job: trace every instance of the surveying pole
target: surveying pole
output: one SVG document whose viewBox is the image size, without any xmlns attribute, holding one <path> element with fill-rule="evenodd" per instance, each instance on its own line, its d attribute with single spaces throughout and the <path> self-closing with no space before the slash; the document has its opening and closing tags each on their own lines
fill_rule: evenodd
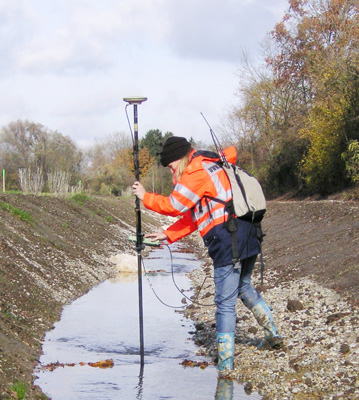
<svg viewBox="0 0 359 400">
<path fill-rule="evenodd" d="M 143 310 L 142 287 L 142 257 L 141 253 L 144 247 L 143 242 L 143 235 L 141 229 L 141 218 L 140 199 L 136 196 L 135 204 L 136 222 L 136 245 L 138 264 L 138 284 L 139 306 L 139 317 L 140 339 L 140 346 L 141 368 L 143 368 L 144 362 L 144 345 L 143 322 Z M 138 123 L 137 106 L 148 99 L 144 97 L 131 97 L 122 99 L 129 104 L 133 105 L 134 113 L 134 140 L 133 144 L 134 160 L 135 177 L 136 181 L 139 181 L 139 166 L 138 133 Z"/>
</svg>

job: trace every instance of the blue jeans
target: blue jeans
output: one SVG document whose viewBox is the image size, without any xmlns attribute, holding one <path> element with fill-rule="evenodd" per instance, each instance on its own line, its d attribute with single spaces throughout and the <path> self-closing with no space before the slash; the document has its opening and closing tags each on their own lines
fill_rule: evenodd
<svg viewBox="0 0 359 400">
<path fill-rule="evenodd" d="M 226 333 L 235 332 L 236 320 L 236 313 L 235 308 L 238 296 L 245 306 L 250 309 L 258 303 L 263 298 L 260 294 L 251 284 L 251 275 L 256 261 L 257 255 L 241 260 L 240 267 L 234 269 L 232 264 L 214 269 L 215 292 L 216 314 L 216 328 L 217 332 Z"/>
</svg>

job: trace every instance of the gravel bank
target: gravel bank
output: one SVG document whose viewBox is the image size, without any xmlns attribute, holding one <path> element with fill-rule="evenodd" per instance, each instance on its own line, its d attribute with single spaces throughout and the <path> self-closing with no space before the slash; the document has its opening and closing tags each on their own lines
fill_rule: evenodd
<svg viewBox="0 0 359 400">
<path fill-rule="evenodd" d="M 266 399 L 359 399 L 359 308 L 351 305 L 332 290 L 322 287 L 313 281 L 303 278 L 280 285 L 263 293 L 264 298 L 273 308 L 273 313 L 278 329 L 284 338 L 285 346 L 279 350 L 258 350 L 257 346 L 263 336 L 262 330 L 257 324 L 251 313 L 241 304 L 237 305 L 237 320 L 234 370 L 230 377 L 244 383 L 248 391 L 256 391 Z M 199 353 L 212 356 L 216 355 L 214 306 L 196 306 L 189 306 L 188 315 L 197 322 L 194 340 L 200 347 Z M 213 304 L 213 279 L 207 279 L 205 287 L 201 292 L 198 301 L 203 304 Z M 191 278 L 196 288 L 201 285 L 205 277 L 211 275 L 209 266 L 206 273 L 204 268 L 191 273 Z M 259 284 L 258 274 L 254 275 L 253 283 Z M 265 282 L 271 278 L 267 272 Z"/>
<path fill-rule="evenodd" d="M 263 330 L 257 324 L 251 313 L 239 301 L 237 305 L 237 319 L 234 370 L 230 377 L 244 384 L 247 392 L 256 391 L 266 399 L 278 400 L 343 399 L 359 399 L 359 309 L 357 299 L 357 286 L 358 254 L 357 242 L 359 230 L 358 208 L 339 203 L 303 203 L 269 204 L 266 233 L 270 232 L 271 237 L 266 238 L 265 258 L 267 262 L 263 286 L 260 285 L 259 263 L 254 272 L 252 281 L 272 308 L 277 327 L 284 339 L 284 347 L 279 350 L 258 350 L 257 346 L 263 337 Z M 203 251 L 204 266 L 189 275 L 197 292 L 205 281 L 197 301 L 203 305 L 191 304 L 185 314 L 196 322 L 196 331 L 192 338 L 200 347 L 198 353 L 216 357 L 215 331 L 213 267 Z M 335 228 L 336 245 L 325 240 L 316 241 L 315 246 L 319 257 L 314 260 L 311 256 L 312 247 L 304 245 L 301 256 L 297 249 L 304 241 L 311 242 L 309 235 L 315 233 L 316 237 L 327 237 L 329 233 L 328 226 Z M 291 230 L 286 224 L 286 236 L 274 241 L 273 225 L 279 230 L 283 223 L 278 219 L 285 208 L 284 219 L 288 222 L 288 216 L 297 216 L 291 220 Z M 327 269 L 328 263 L 327 255 L 335 245 L 337 253 L 337 271 L 333 268 Z M 309 263 L 312 268 L 311 274 L 297 267 Z M 348 247 L 352 246 L 352 251 L 340 253 L 342 242 Z M 298 228 L 311 233 L 306 236 L 298 236 Z M 324 222 L 312 229 L 313 218 Z M 279 246 L 287 258 L 286 263 L 282 263 Z M 343 209 L 350 213 L 351 218 L 344 219 Z M 334 291 L 337 276 L 343 280 Z M 331 216 L 329 220 L 321 217 L 321 212 Z M 290 256 L 295 251 L 295 261 L 290 262 Z M 335 221 L 341 220 L 340 227 Z M 347 231 L 351 233 L 348 240 Z M 301 213 L 306 213 L 303 219 Z"/>
</svg>

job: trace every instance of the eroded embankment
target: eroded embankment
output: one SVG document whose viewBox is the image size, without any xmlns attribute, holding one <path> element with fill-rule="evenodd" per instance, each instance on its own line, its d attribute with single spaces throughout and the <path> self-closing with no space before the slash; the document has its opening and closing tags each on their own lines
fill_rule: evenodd
<svg viewBox="0 0 359 400">
<path fill-rule="evenodd" d="M 0 199 L 0 399 L 17 398 L 13 391 L 19 391 L 27 387 L 27 398 L 44 398 L 39 389 L 31 386 L 32 372 L 41 353 L 41 341 L 46 331 L 50 329 L 59 318 L 64 305 L 85 293 L 95 285 L 111 276 L 114 272 L 114 266 L 108 261 L 111 256 L 121 253 L 134 254 L 133 245 L 126 238 L 135 233 L 134 199 L 94 198 L 80 195 L 70 198 L 13 194 L 1 194 Z M 142 219 L 144 230 L 149 231 L 160 225 L 160 218 L 143 210 Z"/>
</svg>

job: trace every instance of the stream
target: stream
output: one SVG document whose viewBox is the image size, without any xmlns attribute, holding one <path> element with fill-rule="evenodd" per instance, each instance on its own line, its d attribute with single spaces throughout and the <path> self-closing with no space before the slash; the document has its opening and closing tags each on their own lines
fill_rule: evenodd
<svg viewBox="0 0 359 400">
<path fill-rule="evenodd" d="M 211 365 L 204 369 L 197 367 L 185 367 L 180 364 L 186 359 L 201 362 L 211 360 L 195 355 L 198 348 L 191 339 L 189 332 L 194 330 L 193 323 L 174 307 L 183 307 L 183 297 L 191 297 L 191 283 L 185 274 L 201 265 L 194 255 L 180 252 L 175 244 L 170 246 L 171 251 L 165 246 L 152 250 L 144 260 L 145 270 L 158 272 L 148 274 L 149 283 L 144 274 L 142 281 L 143 286 L 144 344 L 144 367 L 140 362 L 138 294 L 137 274 L 119 274 L 116 278 L 107 280 L 64 308 L 61 318 L 45 336 L 40 364 L 35 373 L 37 377 L 35 383 L 53 400 L 85 400 L 139 399 L 144 400 L 157 399 L 213 399 L 218 400 L 261 399 L 257 393 L 247 395 L 242 386 L 236 382 L 225 380 L 218 380 L 215 366 Z M 179 292 L 173 283 L 171 271 L 171 252 L 173 257 L 173 268 L 176 285 L 183 290 L 183 294 Z M 104 360 L 112 360 L 100 368 L 98 363 Z M 159 301 L 153 290 L 157 295 L 166 305 Z"/>
</svg>

